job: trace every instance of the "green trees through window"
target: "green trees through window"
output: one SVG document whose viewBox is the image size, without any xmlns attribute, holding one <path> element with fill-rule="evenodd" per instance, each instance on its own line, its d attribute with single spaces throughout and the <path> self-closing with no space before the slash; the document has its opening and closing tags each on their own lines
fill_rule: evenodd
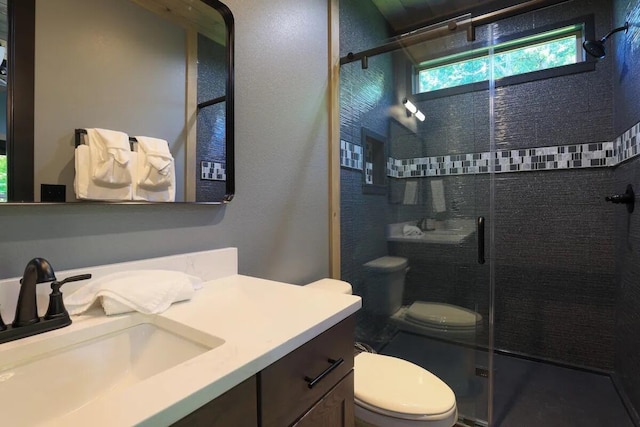
<svg viewBox="0 0 640 427">
<path fill-rule="evenodd" d="M 454 55 L 425 63 L 418 71 L 418 93 L 428 92 L 490 80 L 491 66 L 492 64 L 495 79 L 573 64 L 581 61 L 581 52 L 579 48 L 582 35 L 582 31 L 576 31 L 575 27 L 569 27 L 559 31 L 535 36 L 532 43 L 532 37 L 525 38 L 500 45 L 494 46 L 495 53 L 491 58 L 488 48 L 481 49 L 461 55 Z M 538 40 L 544 38 L 542 42 Z M 570 30 L 571 34 L 567 35 Z"/>
<path fill-rule="evenodd" d="M 4 155 L 0 155 L 0 202 L 7 202 L 7 157 Z"/>
</svg>

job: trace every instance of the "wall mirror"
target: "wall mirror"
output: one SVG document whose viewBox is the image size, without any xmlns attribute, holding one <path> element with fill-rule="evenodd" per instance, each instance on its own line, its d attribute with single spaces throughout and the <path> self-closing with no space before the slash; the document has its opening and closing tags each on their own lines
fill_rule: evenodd
<svg viewBox="0 0 640 427">
<path fill-rule="evenodd" d="M 173 201 L 177 202 L 222 203 L 230 201 L 234 193 L 233 15 L 224 4 L 214 0 L 0 0 L 0 44 L 6 48 L 6 59 L 0 67 L 0 198 L 1 204 L 51 202 L 93 203 L 97 200 L 115 202 Z M 132 161 L 139 158 L 137 137 L 151 137 L 167 141 L 176 171 L 172 182 L 174 199 L 147 197 L 132 183 L 132 195 L 100 189 L 80 197 L 74 182 L 86 159 L 77 155 L 76 144 L 88 144 L 87 128 L 112 129 L 127 134 L 131 140 Z M 147 191 L 162 193 L 167 187 L 160 185 Z M 134 162 L 132 182 L 139 176 Z"/>
</svg>

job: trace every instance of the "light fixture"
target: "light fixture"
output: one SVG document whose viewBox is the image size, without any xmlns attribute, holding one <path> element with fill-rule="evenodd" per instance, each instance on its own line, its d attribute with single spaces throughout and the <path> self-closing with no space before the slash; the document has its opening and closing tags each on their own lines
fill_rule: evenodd
<svg viewBox="0 0 640 427">
<path fill-rule="evenodd" d="M 403 104 L 407 110 L 407 114 L 408 118 L 411 114 L 415 115 L 416 118 L 422 122 L 425 120 L 425 115 L 410 101 L 406 98 L 405 97 L 402 101 Z"/>
<path fill-rule="evenodd" d="M 407 110 L 414 114 L 418 111 L 417 107 L 410 101 L 406 98 L 404 98 L 402 102 Z"/>
</svg>

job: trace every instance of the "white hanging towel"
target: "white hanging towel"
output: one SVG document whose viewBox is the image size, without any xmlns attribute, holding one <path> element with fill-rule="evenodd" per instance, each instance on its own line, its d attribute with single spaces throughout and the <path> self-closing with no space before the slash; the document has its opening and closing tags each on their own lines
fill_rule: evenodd
<svg viewBox="0 0 640 427">
<path fill-rule="evenodd" d="M 138 143 L 138 150 L 136 154 L 136 170 L 134 182 L 134 199 L 158 202 L 171 202 L 175 201 L 175 164 L 174 159 L 169 149 L 169 143 L 165 140 L 156 138 L 141 136 L 135 136 Z"/>
<path fill-rule="evenodd" d="M 90 149 L 91 160 L 92 180 L 98 185 L 114 187 L 120 187 L 132 184 L 132 170 L 131 153 L 128 135 L 122 132 L 104 129 L 94 128 L 87 129 L 87 144 Z"/>
<path fill-rule="evenodd" d="M 172 303 L 191 299 L 195 290 L 202 288 L 202 280 L 198 277 L 181 272 L 168 270 L 135 270 L 109 274 L 100 278 L 92 280 L 64 298 L 65 305 L 69 313 L 73 315 L 82 313 L 90 308 L 98 299 L 106 314 L 111 315 L 134 311 L 146 314 L 156 314 L 165 311 Z"/>
<path fill-rule="evenodd" d="M 430 184 L 431 184 L 432 199 L 432 211 L 435 213 L 441 213 L 446 212 L 446 206 L 444 189 L 443 182 L 440 178 L 439 180 L 432 180 Z"/>
<path fill-rule="evenodd" d="M 117 187 L 115 186 L 102 186 L 94 182 L 92 178 L 90 147 L 81 143 L 75 150 L 75 171 L 74 188 L 77 199 L 84 200 L 94 200 L 115 201 L 132 200 L 133 190 L 133 186 L 129 185 Z"/>
</svg>

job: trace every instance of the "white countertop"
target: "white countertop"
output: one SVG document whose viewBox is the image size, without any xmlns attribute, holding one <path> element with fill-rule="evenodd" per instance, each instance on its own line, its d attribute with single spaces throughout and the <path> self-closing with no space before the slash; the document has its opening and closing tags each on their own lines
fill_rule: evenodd
<svg viewBox="0 0 640 427">
<path fill-rule="evenodd" d="M 223 345 L 120 391 L 96 399 L 62 418 L 49 420 L 48 426 L 161 426 L 171 424 L 247 379 L 290 352 L 357 311 L 361 306 L 360 297 L 329 292 L 240 275 L 232 275 L 207 282 L 191 301 L 175 304 L 155 319 L 175 322 L 186 329 L 218 337 L 226 340 Z M 0 360 L 2 353 L 39 340 L 61 337 L 72 331 L 112 322 L 122 322 L 141 314 L 130 314 L 108 317 L 100 310 L 93 310 L 90 315 L 72 316 L 73 324 L 69 327 L 0 345 Z M 56 395 L 51 399 L 64 399 L 64 395 Z M 83 381 L 81 376 L 74 381 Z"/>
</svg>

